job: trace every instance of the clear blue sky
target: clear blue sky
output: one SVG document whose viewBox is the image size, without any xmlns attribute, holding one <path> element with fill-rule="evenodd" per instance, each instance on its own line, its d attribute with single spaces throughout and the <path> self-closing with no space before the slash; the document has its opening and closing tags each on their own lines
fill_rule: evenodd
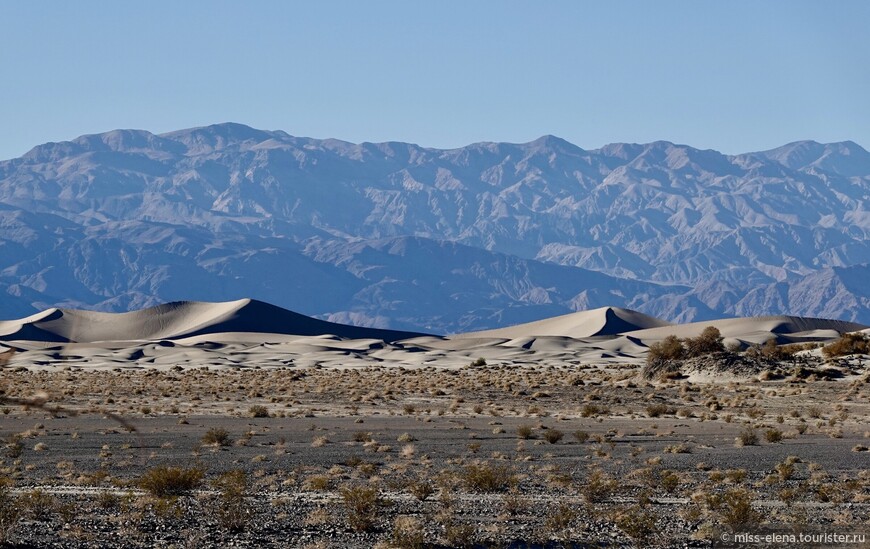
<svg viewBox="0 0 870 549">
<path fill-rule="evenodd" d="M 318 138 L 333 137 L 356 142 L 398 140 L 436 147 L 456 147 L 480 140 L 525 142 L 544 134 L 555 134 L 587 149 L 618 141 L 645 142 L 662 139 L 733 153 L 764 149 L 801 139 L 824 141 L 852 140 L 870 148 L 870 2 L 863 0 L 816 1 L 524 1 L 319 1 L 313 2 L 81 1 L 0 0 L 0 159 L 19 156 L 35 145 L 118 128 L 138 128 L 158 132 L 228 121 Z"/>
</svg>

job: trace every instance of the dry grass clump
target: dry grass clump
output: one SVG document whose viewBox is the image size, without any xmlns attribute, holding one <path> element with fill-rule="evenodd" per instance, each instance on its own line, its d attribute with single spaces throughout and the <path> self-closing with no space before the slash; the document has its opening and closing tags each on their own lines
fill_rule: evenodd
<svg viewBox="0 0 870 549">
<path fill-rule="evenodd" d="M 9 489 L 11 484 L 9 480 L 4 477 L 0 477 L 0 544 L 6 543 L 9 539 L 14 529 L 17 525 L 22 515 L 22 508 L 17 497 L 11 494 Z"/>
<path fill-rule="evenodd" d="M 167 497 L 183 495 L 188 493 L 199 486 L 204 476 L 204 472 L 198 468 L 186 469 L 168 466 L 158 466 L 149 469 L 139 478 L 138 486 L 156 497 Z"/>
</svg>

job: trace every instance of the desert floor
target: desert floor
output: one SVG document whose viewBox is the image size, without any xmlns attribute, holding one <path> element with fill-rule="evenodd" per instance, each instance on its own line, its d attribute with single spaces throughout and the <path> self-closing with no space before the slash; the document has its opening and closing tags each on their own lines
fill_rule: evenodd
<svg viewBox="0 0 870 549">
<path fill-rule="evenodd" d="M 0 409 L 0 479 L 0 528 L 11 546 L 94 547 L 308 547 L 523 546 L 528 543 L 601 546 L 709 546 L 725 532 L 758 530 L 758 523 L 830 533 L 866 533 L 870 526 L 870 382 L 860 371 L 839 380 L 710 376 L 707 382 L 678 379 L 650 382 L 638 378 L 636 364 L 605 367 L 468 366 L 460 369 L 373 367 L 349 369 L 297 368 L 216 370 L 82 369 L 7 369 L 1 372 L 4 397 L 34 399 L 30 408 L 9 404 Z M 162 464 L 186 470 L 198 481 L 179 494 L 158 494 L 141 479 Z"/>
</svg>

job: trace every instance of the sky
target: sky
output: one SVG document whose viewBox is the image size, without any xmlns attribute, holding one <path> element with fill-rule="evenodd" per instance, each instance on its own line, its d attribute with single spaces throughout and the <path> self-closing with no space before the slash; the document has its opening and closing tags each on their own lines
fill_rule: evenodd
<svg viewBox="0 0 870 549">
<path fill-rule="evenodd" d="M 148 2 L 0 0 L 0 160 L 20 156 L 36 145 L 119 128 L 145 129 L 157 133 L 230 121 L 301 136 L 362 142 L 405 141 L 431 147 L 452 148 L 480 141 L 526 142 L 551 133 L 587 149 L 610 143 L 665 140 L 732 153 L 763 150 L 806 138 L 824 142 L 852 140 L 870 149 L 870 2 L 863 0 L 813 1 L 559 1 L 464 0 L 412 1 L 254 1 L 250 2 L 153 0 Z"/>
</svg>

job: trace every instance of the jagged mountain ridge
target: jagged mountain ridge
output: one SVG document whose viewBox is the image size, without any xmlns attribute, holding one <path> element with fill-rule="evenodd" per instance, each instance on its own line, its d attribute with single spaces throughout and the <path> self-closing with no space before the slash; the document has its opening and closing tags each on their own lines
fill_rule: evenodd
<svg viewBox="0 0 870 549">
<path fill-rule="evenodd" d="M 23 156 L 0 164 L 0 288 L 7 294 L 0 305 L 0 316 L 13 317 L 56 305 L 122 311 L 174 300 L 220 301 L 249 295 L 325 319 L 441 333 L 486 328 L 613 304 L 679 322 L 732 315 L 793 314 L 870 322 L 870 291 L 854 281 L 870 268 L 870 217 L 865 209 L 870 190 L 870 153 L 853 143 L 796 142 L 770 151 L 730 156 L 665 142 L 611 145 L 588 151 L 549 135 L 526 144 L 480 143 L 447 151 L 400 143 L 360 144 L 295 137 L 230 123 L 157 135 L 143 131 L 121 130 L 38 146 Z M 436 289 L 420 273 L 450 273 L 451 287 Z M 402 249 L 417 249 L 411 261 Z M 565 281 L 583 280 L 584 289 Z"/>
</svg>

